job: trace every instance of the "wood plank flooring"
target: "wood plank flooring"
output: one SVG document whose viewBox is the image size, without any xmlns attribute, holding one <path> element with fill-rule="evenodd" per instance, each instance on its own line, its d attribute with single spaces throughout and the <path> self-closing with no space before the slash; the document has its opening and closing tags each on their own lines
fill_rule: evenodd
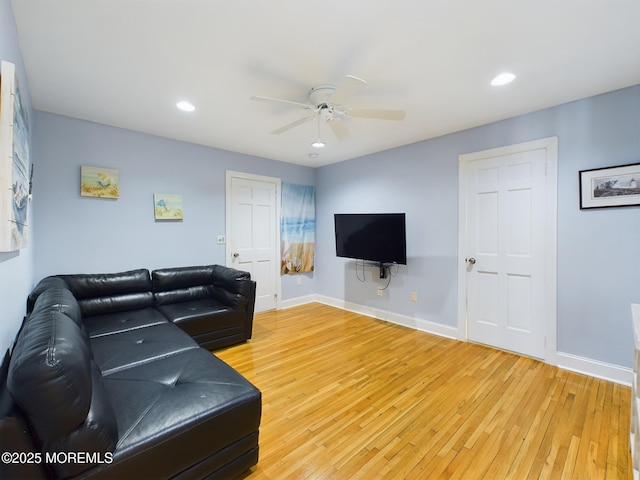
<svg viewBox="0 0 640 480">
<path fill-rule="evenodd" d="M 214 352 L 257 386 L 264 394 L 259 463 L 244 477 L 251 480 L 328 479 L 632 479 L 629 439 L 630 388 L 553 367 L 534 360 L 474 344 L 446 339 L 316 303 L 255 316 L 253 339 L 248 343 Z"/>
</svg>

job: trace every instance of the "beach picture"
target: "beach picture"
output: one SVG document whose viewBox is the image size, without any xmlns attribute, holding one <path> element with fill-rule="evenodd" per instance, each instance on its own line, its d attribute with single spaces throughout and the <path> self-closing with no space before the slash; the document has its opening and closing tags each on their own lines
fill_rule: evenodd
<svg viewBox="0 0 640 480">
<path fill-rule="evenodd" d="M 107 168 L 91 166 L 81 166 L 81 196 L 116 199 L 119 197 L 118 170 Z"/>
<path fill-rule="evenodd" d="M 15 73 L 15 66 L 11 63 L 2 61 L 0 79 L 0 138 L 2 142 L 0 149 L 1 154 L 0 163 L 0 187 L 5 197 L 0 201 L 2 208 L 0 212 L 0 251 L 14 251 L 27 246 L 27 213 L 29 201 L 31 179 L 30 174 L 28 135 L 28 120 L 26 112 L 22 104 L 19 86 Z"/>
<path fill-rule="evenodd" d="M 315 188 L 311 186 L 283 183 L 282 188 L 281 223 L 281 275 L 310 272 L 314 271 L 315 203 Z"/>
<path fill-rule="evenodd" d="M 176 194 L 154 194 L 154 215 L 156 220 L 183 220 L 183 204 L 182 195 Z"/>
</svg>

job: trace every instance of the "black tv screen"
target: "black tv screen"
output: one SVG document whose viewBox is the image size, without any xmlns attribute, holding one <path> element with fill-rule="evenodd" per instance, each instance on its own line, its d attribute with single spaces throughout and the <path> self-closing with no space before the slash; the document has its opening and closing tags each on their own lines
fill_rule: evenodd
<svg viewBox="0 0 640 480">
<path fill-rule="evenodd" d="M 376 213 L 372 214 L 334 214 L 336 246 L 336 253 L 338 257 L 342 257 L 372 261 L 383 263 L 394 263 L 406 265 L 406 230 L 404 213 Z"/>
</svg>

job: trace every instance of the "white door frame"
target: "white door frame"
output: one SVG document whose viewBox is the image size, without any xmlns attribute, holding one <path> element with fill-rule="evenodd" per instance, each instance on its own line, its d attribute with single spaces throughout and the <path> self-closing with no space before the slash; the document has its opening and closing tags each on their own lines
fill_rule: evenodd
<svg viewBox="0 0 640 480">
<path fill-rule="evenodd" d="M 280 210 L 281 206 L 281 179 L 277 177 L 272 177 L 229 170 L 226 170 L 225 215 L 225 234 L 226 238 L 225 253 L 225 265 L 233 268 L 232 256 L 233 254 L 231 247 L 230 237 L 231 227 L 230 223 L 231 215 L 231 179 L 235 178 L 272 183 L 276 183 L 276 225 L 272 225 L 276 233 L 276 247 L 278 250 L 276 253 L 276 258 L 279 263 L 281 255 L 280 248 L 281 243 L 280 234 L 280 220 L 281 214 Z M 276 310 L 281 309 L 281 280 L 280 269 L 276 267 L 274 283 L 276 287 Z"/>
<path fill-rule="evenodd" d="M 557 365 L 557 181 L 557 136 L 543 139 L 461 155 L 458 160 L 459 170 L 459 179 L 458 186 L 459 190 L 458 265 L 458 335 L 460 339 L 468 340 L 467 323 L 467 266 L 465 260 L 468 251 L 467 238 L 467 169 L 469 162 L 528 151 L 542 149 L 546 149 L 546 209 L 545 214 L 546 220 L 545 257 L 545 293 L 546 303 L 544 332 L 546 337 L 544 362 Z"/>
</svg>

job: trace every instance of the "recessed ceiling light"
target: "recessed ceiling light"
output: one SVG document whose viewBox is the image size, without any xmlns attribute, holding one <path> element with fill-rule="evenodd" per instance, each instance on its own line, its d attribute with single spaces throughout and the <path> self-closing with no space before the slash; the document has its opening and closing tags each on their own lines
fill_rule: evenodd
<svg viewBox="0 0 640 480">
<path fill-rule="evenodd" d="M 515 78 L 515 75 L 511 73 L 507 72 L 503 72 L 498 75 L 491 80 L 491 85 L 496 86 L 500 86 L 505 85 L 512 82 Z"/>
<path fill-rule="evenodd" d="M 183 111 L 190 112 L 194 111 L 195 109 L 194 105 L 186 101 L 181 101 L 176 104 L 177 108 L 178 108 Z"/>
<path fill-rule="evenodd" d="M 308 153 L 309 158 L 313 159 L 318 158 L 319 154 L 315 152 L 310 152 L 312 153 Z"/>
</svg>

